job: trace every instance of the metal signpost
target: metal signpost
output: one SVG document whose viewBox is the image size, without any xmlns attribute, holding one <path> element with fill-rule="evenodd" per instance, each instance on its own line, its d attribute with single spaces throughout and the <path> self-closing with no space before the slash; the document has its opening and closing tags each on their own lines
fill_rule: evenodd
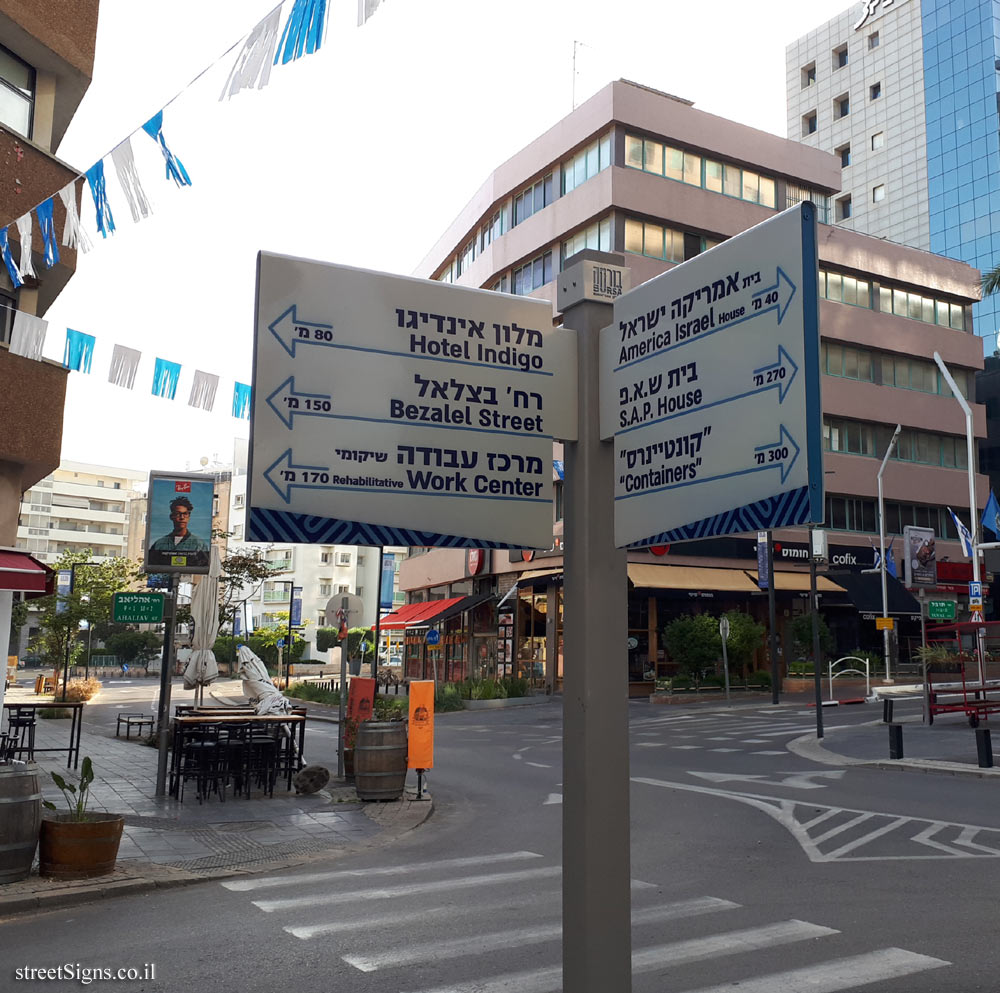
<svg viewBox="0 0 1000 993">
<path fill-rule="evenodd" d="M 730 631 L 730 623 L 727 617 L 723 616 L 719 622 L 719 631 L 722 642 L 722 648 L 725 684 L 725 694 L 727 703 L 730 702 L 730 686 L 728 666 L 727 643 Z"/>
</svg>

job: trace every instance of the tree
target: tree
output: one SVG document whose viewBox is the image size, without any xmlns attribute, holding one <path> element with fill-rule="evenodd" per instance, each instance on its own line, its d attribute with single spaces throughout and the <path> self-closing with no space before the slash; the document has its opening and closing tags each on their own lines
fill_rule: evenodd
<svg viewBox="0 0 1000 993">
<path fill-rule="evenodd" d="M 982 274 L 981 281 L 981 289 L 983 297 L 995 294 L 1000 290 L 1000 265 L 991 270 Z"/>
<path fill-rule="evenodd" d="M 735 668 L 752 663 L 754 654 L 762 644 L 765 631 L 764 626 L 755 622 L 749 614 L 736 610 L 729 610 L 723 616 L 729 620 L 730 629 L 726 647 L 730 671 Z"/>
<path fill-rule="evenodd" d="M 721 656 L 721 639 L 719 635 L 717 619 L 707 614 L 681 616 L 668 624 L 664 631 L 664 641 L 671 658 L 689 675 L 694 675 L 701 670 L 713 665 Z"/>
<path fill-rule="evenodd" d="M 793 649 L 799 657 L 812 659 L 813 653 L 812 612 L 795 617 L 792 621 L 790 627 Z M 821 651 L 826 655 L 831 654 L 835 647 L 834 639 L 825 620 L 822 615 L 818 615 L 819 638 Z"/>
<path fill-rule="evenodd" d="M 230 622 L 235 615 L 236 605 L 245 598 L 244 590 L 255 587 L 273 574 L 261 549 L 255 547 L 240 549 L 227 554 L 221 564 L 219 612 L 220 623 Z"/>
<path fill-rule="evenodd" d="M 141 631 L 127 630 L 110 635 L 105 642 L 106 649 L 125 663 L 136 663 L 141 665 L 153 659 L 158 657 L 162 643 L 160 636 L 151 631 Z"/>
</svg>

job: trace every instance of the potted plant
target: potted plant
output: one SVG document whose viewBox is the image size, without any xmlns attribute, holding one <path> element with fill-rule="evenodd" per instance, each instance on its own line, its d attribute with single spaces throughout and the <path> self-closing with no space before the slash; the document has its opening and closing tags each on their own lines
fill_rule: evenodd
<svg viewBox="0 0 1000 993">
<path fill-rule="evenodd" d="M 82 760 L 79 785 L 68 783 L 56 772 L 49 773 L 57 787 L 62 791 L 68 807 L 66 812 L 45 815 L 42 820 L 39 841 L 39 874 L 64 879 L 88 878 L 108 874 L 114 870 L 125 819 L 117 814 L 93 812 L 86 810 L 90 799 L 89 789 L 94 779 L 92 762 L 89 756 Z M 43 801 L 45 807 L 52 812 L 58 809 L 51 801 Z"/>
</svg>

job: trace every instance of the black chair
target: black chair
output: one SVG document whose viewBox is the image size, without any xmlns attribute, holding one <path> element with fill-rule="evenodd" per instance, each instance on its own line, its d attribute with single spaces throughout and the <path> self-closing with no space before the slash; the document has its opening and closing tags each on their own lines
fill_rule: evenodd
<svg viewBox="0 0 1000 993">
<path fill-rule="evenodd" d="M 248 774 L 258 788 L 263 790 L 267 795 L 272 796 L 281 756 L 282 730 L 280 723 L 266 727 L 254 729 L 250 736 L 249 763 Z"/>
<path fill-rule="evenodd" d="M 252 736 L 251 725 L 249 721 L 229 723 L 220 726 L 220 747 L 225 753 L 224 758 L 226 773 L 226 789 L 232 782 L 234 794 L 243 793 L 248 799 L 250 795 L 251 773 L 250 761 L 252 750 L 251 738 Z"/>
<path fill-rule="evenodd" d="M 206 725 L 195 725 L 182 728 L 179 736 L 178 781 L 174 788 L 179 790 L 179 799 L 183 803 L 185 784 L 188 780 L 195 780 L 199 804 L 213 792 L 219 795 L 221 802 L 225 799 L 226 766 L 224 749 L 220 745 L 220 731 L 218 725 Z"/>
<path fill-rule="evenodd" d="M 34 709 L 30 707 L 20 707 L 14 706 L 9 711 L 7 736 L 8 740 L 7 748 L 12 758 L 26 759 L 30 760 L 34 758 L 36 722 Z"/>
</svg>

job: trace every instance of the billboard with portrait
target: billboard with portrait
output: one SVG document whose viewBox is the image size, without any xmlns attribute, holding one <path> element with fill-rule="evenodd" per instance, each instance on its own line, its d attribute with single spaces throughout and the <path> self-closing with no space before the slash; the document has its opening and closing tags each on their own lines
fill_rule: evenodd
<svg viewBox="0 0 1000 993">
<path fill-rule="evenodd" d="M 935 544 L 935 532 L 931 529 L 912 526 L 905 526 L 904 534 L 905 584 L 909 587 L 933 587 L 937 585 L 937 568 Z"/>
<path fill-rule="evenodd" d="M 164 574 L 207 574 L 209 569 L 213 516 L 214 478 L 206 475 L 159 472 L 150 472 L 147 505 L 145 571 Z"/>
</svg>

